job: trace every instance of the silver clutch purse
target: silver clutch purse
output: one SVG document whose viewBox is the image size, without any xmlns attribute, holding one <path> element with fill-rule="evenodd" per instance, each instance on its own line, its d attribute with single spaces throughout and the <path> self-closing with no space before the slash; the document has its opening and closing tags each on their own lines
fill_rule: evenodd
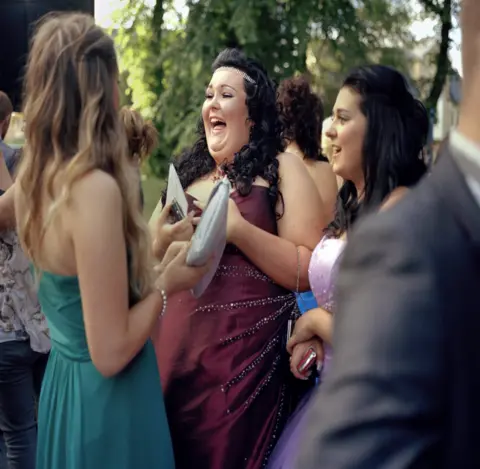
<svg viewBox="0 0 480 469">
<path fill-rule="evenodd" d="M 213 257 L 212 263 L 209 270 L 200 281 L 192 290 L 192 294 L 197 298 L 202 295 L 212 280 L 218 267 L 226 245 L 226 231 L 229 199 L 231 189 L 231 185 L 226 177 L 215 185 L 211 193 L 207 204 L 203 212 L 199 223 L 192 238 L 186 261 L 189 266 L 202 266 Z"/>
</svg>

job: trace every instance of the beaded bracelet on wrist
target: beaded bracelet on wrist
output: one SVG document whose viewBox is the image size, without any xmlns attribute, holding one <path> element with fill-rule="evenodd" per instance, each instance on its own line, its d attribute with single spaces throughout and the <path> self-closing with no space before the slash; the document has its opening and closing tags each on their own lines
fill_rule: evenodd
<svg viewBox="0 0 480 469">
<path fill-rule="evenodd" d="M 162 298 L 162 310 L 160 314 L 161 318 L 165 314 L 167 306 L 167 301 L 168 301 L 166 292 L 162 289 L 158 289 L 157 287 L 157 291 L 161 294 Z"/>
</svg>

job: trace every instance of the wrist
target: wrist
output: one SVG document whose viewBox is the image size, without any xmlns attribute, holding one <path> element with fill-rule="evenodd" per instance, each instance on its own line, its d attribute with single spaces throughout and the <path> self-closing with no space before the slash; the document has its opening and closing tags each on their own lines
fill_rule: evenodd
<svg viewBox="0 0 480 469">
<path fill-rule="evenodd" d="M 167 250 L 170 243 L 162 242 L 159 238 L 155 238 L 153 241 L 152 246 L 152 250 L 155 258 L 159 259 L 157 260 L 162 260 Z"/>
<path fill-rule="evenodd" d="M 315 308 L 313 309 L 308 311 L 302 315 L 301 319 L 305 321 L 305 325 L 303 326 L 313 335 L 311 336 L 316 336 L 317 334 L 317 322 L 319 319 L 319 317 L 322 313 L 320 309 L 321 308 Z"/>
<path fill-rule="evenodd" d="M 243 217 L 239 217 L 239 220 L 231 227 L 230 236 L 229 242 L 238 246 L 241 241 L 246 235 L 246 231 L 248 228 L 249 222 L 245 219 Z"/>
<path fill-rule="evenodd" d="M 332 317 L 331 313 L 324 309 L 319 307 L 311 310 L 312 314 L 308 318 L 310 323 L 309 326 L 313 333 L 318 337 L 330 344 L 331 338 L 331 331 Z"/>
<path fill-rule="evenodd" d="M 171 294 L 170 287 L 170 283 L 165 275 L 165 274 L 164 270 L 159 276 L 156 281 L 154 285 L 154 289 L 159 292 L 160 292 L 164 291 L 167 296 Z"/>
<path fill-rule="evenodd" d="M 168 295 L 163 282 L 158 282 L 158 280 L 155 284 L 154 288 L 154 292 L 158 297 L 161 302 L 161 311 L 160 316 L 163 316 L 166 310 L 168 301 Z"/>
</svg>

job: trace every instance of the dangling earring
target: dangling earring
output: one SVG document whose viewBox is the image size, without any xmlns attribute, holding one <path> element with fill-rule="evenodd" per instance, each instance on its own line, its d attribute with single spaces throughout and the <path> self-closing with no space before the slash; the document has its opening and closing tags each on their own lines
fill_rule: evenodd
<svg viewBox="0 0 480 469">
<path fill-rule="evenodd" d="M 247 118 L 246 121 L 247 125 L 248 123 L 250 124 L 249 135 L 249 141 L 251 141 L 252 140 L 254 124 L 251 118 Z"/>
</svg>

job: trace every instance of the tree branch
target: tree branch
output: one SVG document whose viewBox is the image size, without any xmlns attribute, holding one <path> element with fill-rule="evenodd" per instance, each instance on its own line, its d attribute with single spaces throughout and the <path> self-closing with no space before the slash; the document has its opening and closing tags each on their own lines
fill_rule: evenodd
<svg viewBox="0 0 480 469">
<path fill-rule="evenodd" d="M 427 10 L 436 15 L 440 17 L 442 16 L 443 9 L 442 7 L 437 1 L 433 0 L 420 0 L 420 2 L 424 7 Z"/>
</svg>

